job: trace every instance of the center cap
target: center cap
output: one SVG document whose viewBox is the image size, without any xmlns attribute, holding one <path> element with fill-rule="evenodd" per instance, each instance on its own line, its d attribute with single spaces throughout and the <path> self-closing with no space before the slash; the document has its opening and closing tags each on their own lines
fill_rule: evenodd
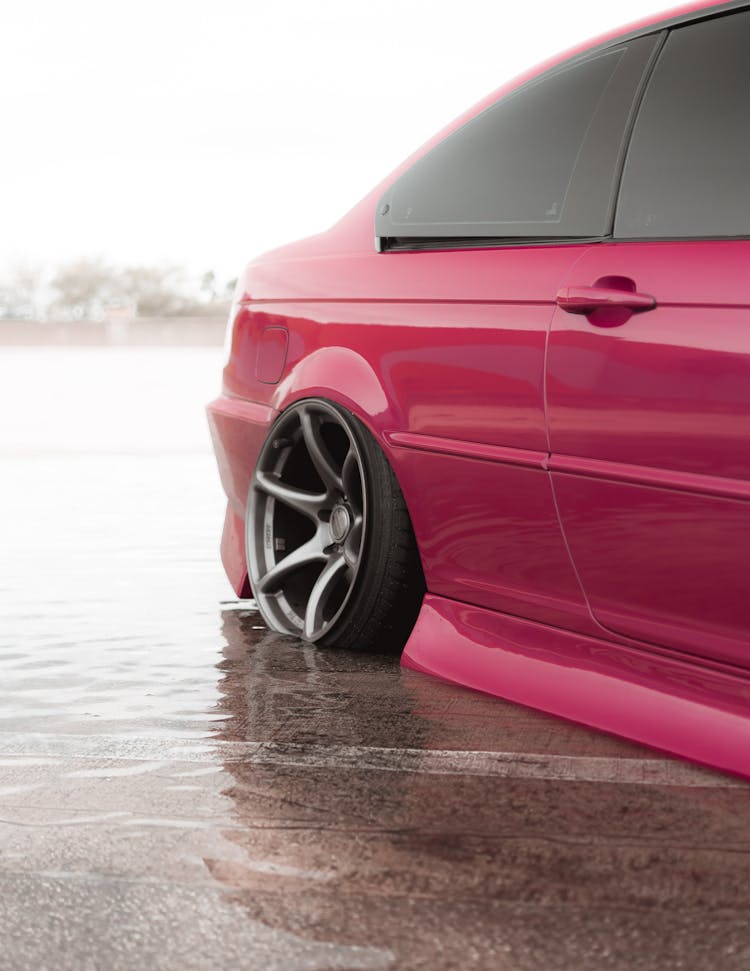
<svg viewBox="0 0 750 971">
<path fill-rule="evenodd" d="M 336 543 L 340 543 L 345 539 L 349 532 L 351 527 L 351 516 L 345 505 L 337 505 L 332 510 L 329 523 L 329 528 L 332 540 Z"/>
</svg>

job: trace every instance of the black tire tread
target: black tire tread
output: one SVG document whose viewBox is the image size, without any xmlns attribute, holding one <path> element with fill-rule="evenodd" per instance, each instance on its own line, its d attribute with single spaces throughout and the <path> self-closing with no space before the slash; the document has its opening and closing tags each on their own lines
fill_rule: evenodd
<svg viewBox="0 0 750 971">
<path fill-rule="evenodd" d="M 350 413 L 339 409 L 355 434 L 363 455 L 369 504 L 368 517 L 369 524 L 365 541 L 364 557 L 350 603 L 335 628 L 319 641 L 322 646 L 360 651 L 401 652 L 415 623 L 425 591 L 425 582 L 418 550 L 407 506 L 395 475 L 384 453 L 367 429 Z"/>
</svg>

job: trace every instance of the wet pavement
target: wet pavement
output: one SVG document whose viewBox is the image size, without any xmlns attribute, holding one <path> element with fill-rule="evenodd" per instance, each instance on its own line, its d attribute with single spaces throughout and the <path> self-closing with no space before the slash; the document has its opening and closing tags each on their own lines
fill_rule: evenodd
<svg viewBox="0 0 750 971">
<path fill-rule="evenodd" d="M 750 968 L 750 788 L 739 781 L 555 719 L 399 669 L 397 658 L 316 650 L 266 631 L 251 604 L 237 603 L 223 576 L 216 551 L 224 507 L 200 409 L 215 387 L 221 357 L 215 351 L 3 351 L 0 360 L 2 494 L 0 600 L 0 970 L 343 969 L 592 969 L 744 969 Z M 92 409 L 90 374 L 107 395 Z M 27 395 L 32 375 L 40 395 Z"/>
</svg>

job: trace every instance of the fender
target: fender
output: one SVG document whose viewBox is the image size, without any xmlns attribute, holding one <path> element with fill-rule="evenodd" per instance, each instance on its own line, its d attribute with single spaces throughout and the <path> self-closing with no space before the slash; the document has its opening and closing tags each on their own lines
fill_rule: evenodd
<svg viewBox="0 0 750 971">
<path fill-rule="evenodd" d="M 345 408 L 357 417 L 373 436 L 385 454 L 397 480 L 413 523 L 416 497 L 408 481 L 402 480 L 402 471 L 396 459 L 393 446 L 389 440 L 390 434 L 405 427 L 404 419 L 394 400 L 389 399 L 385 386 L 367 360 L 350 348 L 331 346 L 318 349 L 303 359 L 286 375 L 273 394 L 271 401 L 272 407 L 279 413 L 301 399 L 313 397 L 323 398 Z"/>
<path fill-rule="evenodd" d="M 270 403 L 277 412 L 281 412 L 297 401 L 305 398 L 320 397 L 347 408 L 369 429 L 384 450 L 389 451 L 385 434 L 402 427 L 394 402 L 390 400 L 381 381 L 369 363 L 355 351 L 349 348 L 335 346 L 320 348 L 307 356 L 291 369 L 276 388 Z"/>
</svg>

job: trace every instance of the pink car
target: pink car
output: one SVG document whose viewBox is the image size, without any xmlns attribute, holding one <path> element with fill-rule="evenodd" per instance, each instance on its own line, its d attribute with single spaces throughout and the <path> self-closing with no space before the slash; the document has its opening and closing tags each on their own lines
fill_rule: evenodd
<svg viewBox="0 0 750 971">
<path fill-rule="evenodd" d="M 579 49 L 492 95 L 417 153 L 328 232 L 264 255 L 250 264 L 237 287 L 222 396 L 208 407 L 212 433 L 228 504 L 222 547 L 223 563 L 239 597 L 253 595 L 269 627 L 331 647 L 404 649 L 403 664 L 750 777 L 750 2 L 691 5 Z"/>
</svg>

